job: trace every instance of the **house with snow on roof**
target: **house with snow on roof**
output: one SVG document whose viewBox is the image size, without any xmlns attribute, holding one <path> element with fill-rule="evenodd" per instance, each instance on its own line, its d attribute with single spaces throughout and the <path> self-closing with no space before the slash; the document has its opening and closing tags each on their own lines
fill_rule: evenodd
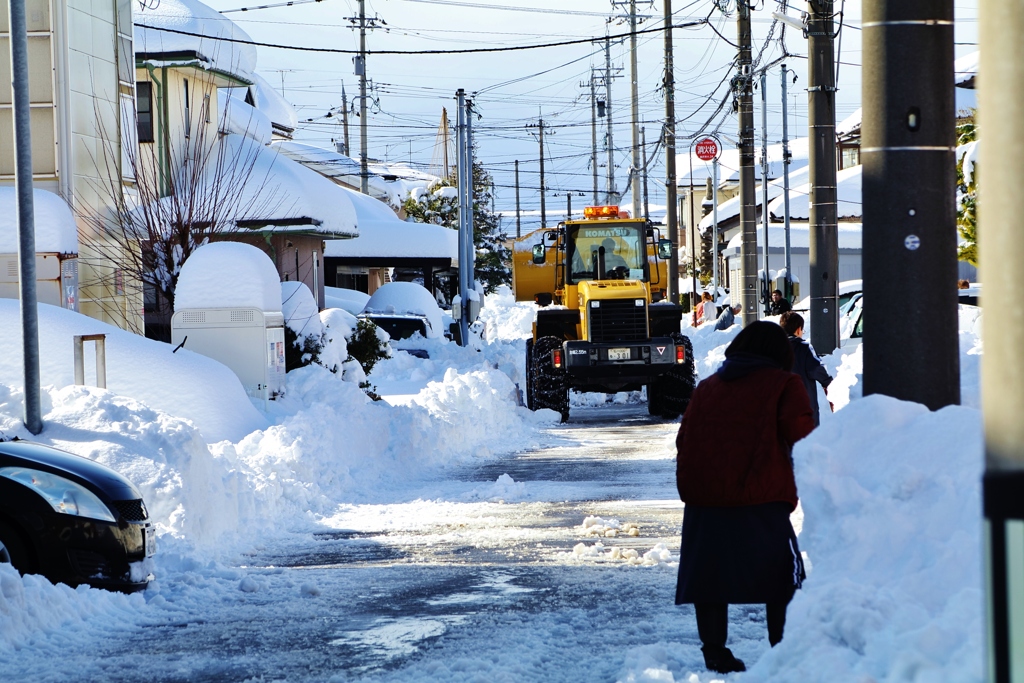
<svg viewBox="0 0 1024 683">
<path fill-rule="evenodd" d="M 130 166 L 124 162 L 128 151 L 134 147 L 134 79 L 132 35 L 133 3 L 128 0 L 26 0 L 29 53 L 29 86 L 31 97 L 32 168 L 36 213 L 37 263 L 41 300 L 70 308 L 125 329 L 142 330 L 142 295 L 130 272 L 123 269 L 106 240 L 111 209 L 134 184 Z M 13 110 L 8 66 L 3 66 L 5 86 L 0 91 L 0 297 L 17 297 L 18 284 L 16 246 L 17 242 L 14 200 Z M 0 0 L 0 55 L 10 56 L 7 0 Z M 66 280 L 72 291 L 51 295 L 61 279 Z"/>
</svg>

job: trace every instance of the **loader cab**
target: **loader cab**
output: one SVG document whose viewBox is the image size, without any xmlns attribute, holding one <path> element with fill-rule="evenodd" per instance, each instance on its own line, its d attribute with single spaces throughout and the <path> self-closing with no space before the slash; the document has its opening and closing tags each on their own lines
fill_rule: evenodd
<svg viewBox="0 0 1024 683">
<path fill-rule="evenodd" d="M 565 227 L 566 245 L 567 284 L 578 284 L 583 281 L 600 280 L 648 280 L 647 263 L 646 223 L 642 221 L 615 220 L 604 224 L 587 223 L 581 224 L 567 223 Z"/>
</svg>

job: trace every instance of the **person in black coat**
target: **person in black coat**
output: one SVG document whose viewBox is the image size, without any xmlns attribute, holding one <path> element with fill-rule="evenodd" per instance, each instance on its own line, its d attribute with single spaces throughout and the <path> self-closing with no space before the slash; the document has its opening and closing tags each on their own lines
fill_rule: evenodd
<svg viewBox="0 0 1024 683">
<path fill-rule="evenodd" d="M 772 299 L 770 309 L 770 315 L 781 315 L 792 310 L 792 307 L 789 301 L 785 298 L 780 290 L 774 290 L 772 294 Z"/>
<path fill-rule="evenodd" d="M 788 335 L 794 354 L 794 361 L 792 372 L 800 376 L 808 393 L 813 413 L 815 426 L 820 425 L 818 400 L 815 382 L 819 382 L 826 391 L 833 378 L 829 375 L 809 342 L 803 338 L 804 319 L 798 313 L 789 311 L 783 314 L 780 320 L 780 324 Z"/>
</svg>

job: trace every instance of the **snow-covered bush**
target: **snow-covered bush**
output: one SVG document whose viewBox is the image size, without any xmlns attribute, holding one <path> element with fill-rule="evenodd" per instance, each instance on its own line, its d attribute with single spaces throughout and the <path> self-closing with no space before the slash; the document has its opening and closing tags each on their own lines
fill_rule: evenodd
<svg viewBox="0 0 1024 683">
<path fill-rule="evenodd" d="M 325 345 L 325 333 L 320 317 L 318 307 L 309 288 L 303 283 L 295 281 L 281 282 L 282 298 L 282 311 L 285 322 L 285 358 L 286 370 L 289 371 L 312 364 L 323 364 L 320 357 Z"/>
<path fill-rule="evenodd" d="M 388 344 L 390 337 L 386 332 L 369 320 L 362 319 L 357 322 L 356 328 L 348 340 L 348 352 L 351 360 L 355 360 L 366 374 L 370 373 L 377 362 L 391 356 L 391 350 Z"/>
</svg>

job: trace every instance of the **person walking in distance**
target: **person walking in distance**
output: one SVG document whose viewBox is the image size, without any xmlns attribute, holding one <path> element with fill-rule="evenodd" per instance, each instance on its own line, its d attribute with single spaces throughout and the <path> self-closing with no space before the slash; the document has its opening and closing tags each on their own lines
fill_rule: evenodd
<svg viewBox="0 0 1024 683">
<path fill-rule="evenodd" d="M 685 502 L 676 604 L 693 604 L 706 668 L 722 674 L 746 669 L 727 647 L 729 604 L 766 604 L 768 640 L 773 647 L 782 640 L 787 606 L 805 577 L 801 555 L 789 516 L 798 503 L 791 451 L 794 444 L 814 429 L 810 403 L 800 378 L 791 372 L 794 351 L 781 327 L 771 322 L 755 321 L 743 329 L 727 348 L 723 365 L 696 387 L 677 436 L 677 486 L 681 500 Z"/>
<path fill-rule="evenodd" d="M 810 343 L 804 337 L 804 320 L 800 314 L 792 311 L 782 314 L 779 323 L 787 334 L 793 350 L 794 356 L 793 372 L 801 378 L 807 391 L 813 413 L 815 426 L 820 425 L 820 419 L 818 397 L 815 382 L 820 383 L 825 391 L 833 379 L 828 373 Z"/>
<path fill-rule="evenodd" d="M 789 301 L 785 298 L 780 290 L 777 289 L 772 292 L 772 300 L 770 308 L 770 315 L 780 315 L 791 310 L 792 307 Z"/>
</svg>

